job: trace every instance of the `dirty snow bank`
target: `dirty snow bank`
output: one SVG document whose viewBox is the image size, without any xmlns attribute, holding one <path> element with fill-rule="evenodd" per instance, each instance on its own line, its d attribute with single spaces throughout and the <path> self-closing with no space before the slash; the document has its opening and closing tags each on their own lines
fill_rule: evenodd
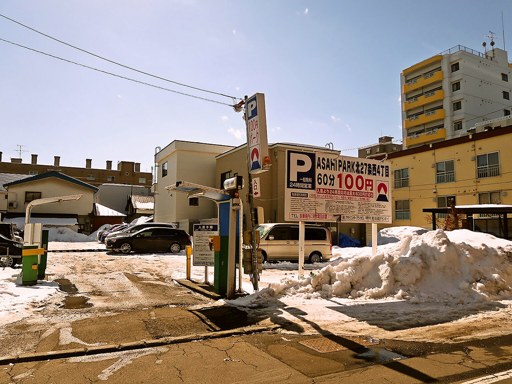
<svg viewBox="0 0 512 384">
<path fill-rule="evenodd" d="M 280 283 L 271 284 L 256 295 L 261 297 L 302 294 L 306 298 L 320 297 L 325 298 L 335 297 L 355 299 L 401 299 L 413 302 L 438 302 L 461 304 L 478 301 L 512 299 L 512 242 L 497 238 L 491 235 L 465 230 L 459 230 L 448 232 L 441 230 L 422 232 L 406 231 L 399 227 L 401 240 L 379 247 L 376 255 L 372 256 L 368 249 L 351 259 L 338 259 L 319 271 L 302 280 L 283 279 Z M 390 238 L 393 229 L 388 229 Z"/>
</svg>

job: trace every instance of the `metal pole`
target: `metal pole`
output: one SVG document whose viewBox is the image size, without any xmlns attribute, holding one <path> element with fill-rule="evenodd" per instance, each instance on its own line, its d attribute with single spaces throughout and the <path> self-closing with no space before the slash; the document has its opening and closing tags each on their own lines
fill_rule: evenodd
<svg viewBox="0 0 512 384">
<path fill-rule="evenodd" d="M 257 240 L 254 232 L 256 227 L 256 219 L 254 213 L 253 189 L 252 182 L 252 176 L 250 168 L 249 153 L 247 155 L 248 185 L 248 194 L 247 198 L 249 207 L 250 221 L 251 239 L 251 258 L 252 270 L 251 281 L 253 285 L 254 290 L 257 291 L 259 290 L 258 286 L 259 278 L 258 264 L 257 259 Z M 246 129 L 248 132 L 247 121 L 247 101 L 248 97 L 245 95 L 244 114 L 244 119 L 246 123 Z M 247 150 L 249 150 L 249 138 L 247 138 Z"/>
<path fill-rule="evenodd" d="M 243 290 L 242 289 L 242 276 L 243 270 L 242 272 L 243 256 L 243 204 L 240 204 L 239 211 L 238 210 L 239 226 L 239 256 L 238 260 L 239 268 L 239 274 L 238 291 L 240 294 Z"/>
<path fill-rule="evenodd" d="M 227 298 L 232 299 L 234 295 L 235 291 L 235 286 L 236 276 L 235 265 L 236 235 L 236 221 L 237 211 L 233 207 L 232 199 L 230 203 L 229 222 L 229 242 L 228 247 L 227 280 Z"/>
<path fill-rule="evenodd" d="M 378 233 L 378 227 L 376 223 L 372 223 L 371 225 L 372 231 L 372 256 L 375 257 L 377 253 L 377 249 Z"/>
<path fill-rule="evenodd" d="M 304 276 L 304 270 L 305 248 L 305 222 L 303 221 L 299 221 L 299 243 L 298 241 L 299 249 L 299 262 L 298 273 L 300 279 Z"/>
</svg>

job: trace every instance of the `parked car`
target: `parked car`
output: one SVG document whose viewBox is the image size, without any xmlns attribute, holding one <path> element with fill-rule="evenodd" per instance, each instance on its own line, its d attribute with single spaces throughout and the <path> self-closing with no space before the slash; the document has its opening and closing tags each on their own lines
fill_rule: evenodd
<svg viewBox="0 0 512 384">
<path fill-rule="evenodd" d="M 17 240 L 22 242 L 23 240 L 21 233 L 16 227 L 14 224 L 10 223 L 0 222 L 0 234 L 9 239 Z"/>
<path fill-rule="evenodd" d="M 298 261 L 299 247 L 299 225 L 291 223 L 267 223 L 256 227 L 260 234 L 260 238 L 259 249 L 261 250 L 264 261 L 283 260 Z M 312 263 L 329 260 L 332 256 L 332 242 L 330 230 L 322 226 L 307 224 L 305 227 L 305 261 Z"/>
<path fill-rule="evenodd" d="M 102 231 L 98 232 L 98 240 L 101 244 L 105 242 L 105 238 L 111 233 L 123 230 L 129 226 L 129 224 L 123 223 L 121 224 L 117 224 L 113 225 L 107 229 Z"/>
<path fill-rule="evenodd" d="M 144 223 L 129 225 L 121 229 L 112 231 L 106 235 L 104 242 L 106 243 L 107 239 L 119 236 L 122 236 L 127 233 L 133 233 L 145 228 L 152 227 L 176 228 L 175 224 L 167 223 L 161 223 L 148 222 Z"/>
<path fill-rule="evenodd" d="M 15 239 L 8 238 L 2 234 L 0 234 L 0 267 L 12 267 L 16 264 L 21 264 L 22 260 L 22 251 L 23 243 Z"/>
<path fill-rule="evenodd" d="M 132 252 L 165 252 L 178 253 L 182 250 L 184 250 L 187 245 L 191 245 L 191 239 L 189 234 L 183 230 L 169 227 L 148 227 L 132 233 L 127 232 L 107 239 L 106 244 L 106 249 L 115 252 L 121 252 L 127 254 Z"/>
</svg>

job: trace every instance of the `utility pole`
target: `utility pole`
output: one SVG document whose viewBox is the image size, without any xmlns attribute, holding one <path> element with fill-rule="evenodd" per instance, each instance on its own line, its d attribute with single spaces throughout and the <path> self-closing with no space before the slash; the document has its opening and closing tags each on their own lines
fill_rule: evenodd
<svg viewBox="0 0 512 384">
<path fill-rule="evenodd" d="M 245 95 L 244 99 L 234 106 L 235 112 L 241 112 L 243 107 L 247 136 L 247 159 L 248 181 L 248 191 L 247 200 L 249 207 L 251 242 L 251 280 L 254 290 L 257 291 L 259 282 L 258 243 L 259 235 L 255 233 L 256 221 L 254 206 L 254 197 L 253 174 L 258 174 L 269 170 L 271 163 L 268 151 L 267 132 L 265 105 L 264 95 L 261 93 L 257 93 L 250 98 Z"/>
</svg>

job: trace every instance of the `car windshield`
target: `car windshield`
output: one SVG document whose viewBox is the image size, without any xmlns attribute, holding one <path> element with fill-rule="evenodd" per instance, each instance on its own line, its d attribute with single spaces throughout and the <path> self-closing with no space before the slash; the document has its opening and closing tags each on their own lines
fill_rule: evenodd
<svg viewBox="0 0 512 384">
<path fill-rule="evenodd" d="M 261 225 L 256 228 L 256 229 L 259 233 L 260 238 L 263 238 L 269 231 L 272 227 L 270 226 L 265 225 Z"/>
</svg>

